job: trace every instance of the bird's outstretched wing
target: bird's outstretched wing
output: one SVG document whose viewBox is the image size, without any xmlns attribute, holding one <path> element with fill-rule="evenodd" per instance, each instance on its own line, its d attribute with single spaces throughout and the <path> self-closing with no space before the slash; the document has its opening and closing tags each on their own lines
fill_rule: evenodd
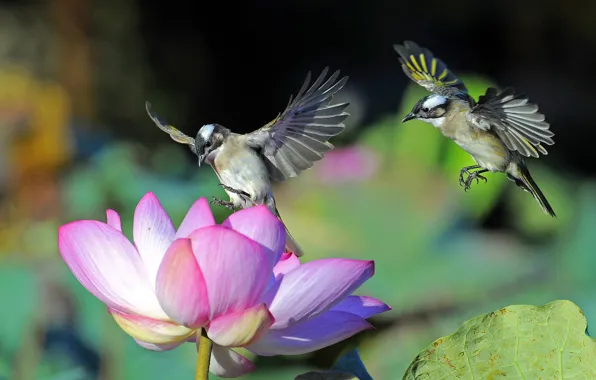
<svg viewBox="0 0 596 380">
<path fill-rule="evenodd" d="M 529 103 L 528 97 L 523 94 L 515 94 L 514 89 L 508 88 L 499 93 L 495 88 L 489 88 L 467 115 L 467 123 L 484 130 L 492 130 L 497 134 L 510 150 L 517 151 L 525 157 L 538 157 L 540 153 L 546 156 L 547 152 L 544 145 L 553 145 L 553 132 L 549 130 L 549 125 L 545 120 L 545 116 L 538 112 L 539 108 L 536 104 Z"/>
<path fill-rule="evenodd" d="M 429 91 L 445 97 L 451 97 L 460 92 L 467 92 L 467 89 L 463 82 L 454 75 L 441 60 L 435 57 L 428 49 L 422 48 L 412 41 L 405 41 L 403 45 L 394 45 L 394 48 L 400 56 L 400 63 L 405 74 L 412 80 Z"/>
<path fill-rule="evenodd" d="M 350 103 L 330 104 L 334 95 L 344 87 L 349 77 L 343 77 L 338 82 L 339 70 L 325 80 L 329 68 L 325 68 L 321 74 L 309 88 L 311 73 L 309 72 L 303 85 L 295 97 L 291 97 L 286 109 L 272 121 L 263 127 L 245 136 L 248 145 L 259 152 L 264 158 L 269 170 L 270 177 L 276 181 L 280 181 L 297 176 L 300 172 L 311 167 L 315 161 L 322 159 L 325 153 L 334 147 L 328 140 L 342 132 L 345 128 L 343 122 L 349 115 L 345 110 Z"/>
<path fill-rule="evenodd" d="M 160 117 L 152 110 L 150 102 L 146 102 L 146 110 L 149 116 L 156 125 L 163 131 L 169 134 L 172 139 L 177 142 L 182 144 L 186 144 L 190 146 L 191 150 L 195 150 L 195 139 L 188 136 L 183 133 L 176 128 L 162 120 L 161 121 Z"/>
</svg>

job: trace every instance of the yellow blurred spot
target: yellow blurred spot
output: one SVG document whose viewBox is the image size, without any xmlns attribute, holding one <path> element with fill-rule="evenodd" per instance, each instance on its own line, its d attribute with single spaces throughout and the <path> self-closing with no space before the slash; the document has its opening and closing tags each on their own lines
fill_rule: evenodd
<svg viewBox="0 0 596 380">
<path fill-rule="evenodd" d="M 57 83 L 32 83 L 30 95 L 30 102 L 28 106 L 30 117 L 27 134 L 15 141 L 10 150 L 14 170 L 17 177 L 21 177 L 33 171 L 46 170 L 53 170 L 67 161 L 72 153 L 69 131 L 67 130 L 70 113 L 70 102 L 66 93 Z"/>
<path fill-rule="evenodd" d="M 28 227 L 37 222 L 56 219 L 60 212 L 60 193 L 57 176 L 59 169 L 71 159 L 73 147 L 70 142 L 70 134 L 68 128 L 70 116 L 70 99 L 64 89 L 56 83 L 41 81 L 22 68 L 18 67 L 5 67 L 0 69 L 0 128 L 3 132 L 0 141 L 5 144 L 0 151 L 7 163 L 8 176 L 5 182 L 0 184 L 7 197 L 0 206 L 0 253 L 14 251 L 26 255 L 30 253 L 38 254 L 50 249 L 46 244 L 51 243 L 37 241 L 36 252 L 22 252 L 32 247 L 23 243 Z"/>
</svg>

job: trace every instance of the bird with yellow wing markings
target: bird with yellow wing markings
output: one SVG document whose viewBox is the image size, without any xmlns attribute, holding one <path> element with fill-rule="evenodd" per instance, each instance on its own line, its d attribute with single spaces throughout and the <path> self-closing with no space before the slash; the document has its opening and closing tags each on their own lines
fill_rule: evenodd
<svg viewBox="0 0 596 380">
<path fill-rule="evenodd" d="M 413 42 L 407 41 L 402 45 L 393 45 L 398 54 L 403 71 L 412 80 L 432 93 L 419 100 L 405 117 L 402 122 L 415 119 L 431 124 L 472 156 L 476 164 L 462 168 L 459 175 L 459 181 L 467 192 L 473 181 L 488 180 L 482 174 L 488 172 L 503 172 L 520 188 L 531 193 L 546 214 L 556 218 L 555 212 L 533 179 L 526 165 L 525 158 L 531 157 L 538 158 L 540 154 L 547 155 L 546 145 L 554 145 L 553 134 L 543 114 L 538 112 L 538 106 L 529 102 L 529 98 L 508 88 L 500 92 L 493 88 L 488 88 L 485 94 L 476 101 L 470 96 L 464 83 L 453 74 L 442 61 L 435 57 L 428 49 L 422 48 Z"/>
</svg>

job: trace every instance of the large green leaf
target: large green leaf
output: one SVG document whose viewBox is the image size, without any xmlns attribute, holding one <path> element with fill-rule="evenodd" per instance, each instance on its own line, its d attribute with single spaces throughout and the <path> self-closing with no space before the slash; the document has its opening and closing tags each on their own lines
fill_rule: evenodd
<svg viewBox="0 0 596 380">
<path fill-rule="evenodd" d="M 403 374 L 410 364 L 411 360 L 432 341 L 437 337 L 447 335 L 458 329 L 462 322 L 490 310 L 494 310 L 508 304 L 522 304 L 530 302 L 541 305 L 549 302 L 554 299 L 560 298 L 560 294 L 554 290 L 552 278 L 541 273 L 535 276 L 529 276 L 515 283 L 493 291 L 485 292 L 483 296 L 478 295 L 463 303 L 458 302 L 454 308 L 449 307 L 449 299 L 438 300 L 436 304 L 431 304 L 419 314 L 406 315 L 398 320 L 383 332 L 361 342 L 359 346 L 364 362 L 375 379 L 396 378 L 395 374 Z M 592 298 L 587 297 L 579 303 L 587 316 L 590 311 L 590 305 L 594 305 Z M 477 280 L 469 287 L 476 287 L 480 285 Z"/>
<path fill-rule="evenodd" d="M 404 380 L 440 379 L 484 379 L 493 378 L 542 379 L 596 379 L 596 345 L 593 339 L 586 335 L 587 323 L 582 311 L 571 301 L 554 301 L 543 306 L 519 305 L 509 306 L 491 313 L 476 317 L 466 322 L 454 334 L 438 339 L 418 355 L 413 361 L 404 376 Z"/>
</svg>

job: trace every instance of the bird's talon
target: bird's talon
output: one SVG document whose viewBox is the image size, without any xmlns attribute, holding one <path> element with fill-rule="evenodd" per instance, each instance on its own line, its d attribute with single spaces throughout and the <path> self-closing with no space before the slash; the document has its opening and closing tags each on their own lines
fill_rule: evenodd
<svg viewBox="0 0 596 380">
<path fill-rule="evenodd" d="M 466 185 L 468 179 L 472 174 L 467 167 L 465 167 L 460 170 L 459 179 L 460 186 L 465 186 L 465 183 Z M 465 179 L 464 180 L 464 175 L 465 173 L 468 177 Z"/>
<path fill-rule="evenodd" d="M 210 203 L 218 206 L 222 206 L 227 208 L 232 211 L 234 211 L 236 208 L 232 202 L 228 202 L 223 200 L 217 199 L 216 197 L 212 197 L 212 199 L 210 202 Z"/>
<path fill-rule="evenodd" d="M 464 180 L 460 177 L 460 181 L 462 181 L 463 180 L 464 184 L 463 183 L 465 192 L 471 188 L 471 185 L 475 179 L 477 184 L 478 184 L 481 179 L 485 181 L 485 183 L 487 182 L 487 178 L 481 175 L 478 171 L 471 172 L 465 171 L 468 175 L 468 177 Z"/>
<path fill-rule="evenodd" d="M 223 188 L 225 190 L 229 192 L 244 196 L 249 197 L 250 197 L 250 194 L 249 194 L 244 191 L 235 189 L 231 187 L 224 184 L 220 184 Z"/>
</svg>

